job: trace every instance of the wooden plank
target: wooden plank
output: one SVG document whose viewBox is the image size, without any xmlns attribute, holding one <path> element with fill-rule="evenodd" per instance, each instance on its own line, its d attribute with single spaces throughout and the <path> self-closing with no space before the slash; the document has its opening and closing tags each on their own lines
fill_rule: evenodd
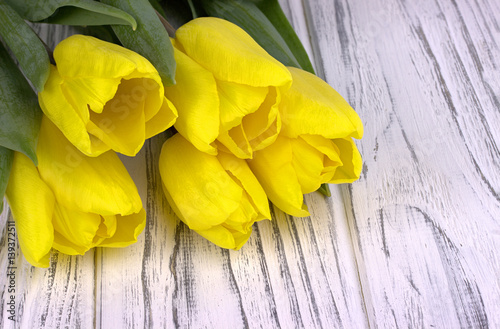
<svg viewBox="0 0 500 329">
<path fill-rule="evenodd" d="M 500 259 L 498 255 L 500 225 L 498 127 L 500 123 L 498 108 L 499 83 L 497 78 L 499 63 L 498 4 L 491 1 L 407 2 L 395 1 L 335 1 L 308 2 L 308 12 L 327 80 L 345 96 L 361 115 L 366 129 L 364 138 L 359 145 L 365 160 L 362 179 L 342 191 L 354 211 L 348 212 L 369 320 L 371 327 L 498 327 L 500 323 Z"/>
<path fill-rule="evenodd" d="M 68 256 L 57 252 L 53 252 L 50 269 L 33 268 L 24 258 L 20 252 L 16 236 L 16 249 L 13 265 L 9 260 L 8 249 L 9 237 L 7 233 L 7 221 L 14 222 L 7 206 L 0 218 L 1 245 L 0 258 L 0 266 L 4 272 L 1 276 L 0 283 L 0 328 L 50 328 L 75 327 L 91 328 L 94 323 L 94 256 L 91 250 L 84 256 Z M 11 300 L 14 295 L 14 313 L 9 312 L 12 308 L 6 303 Z M 14 320 L 10 319 L 12 315 Z"/>
<path fill-rule="evenodd" d="M 148 196 L 148 225 L 139 243 L 124 249 L 102 249 L 98 255 L 98 274 L 97 311 L 98 327 L 105 328 L 114 325 L 129 327 L 151 326 L 200 327 L 208 324 L 223 328 L 247 327 L 256 324 L 263 327 L 295 326 L 316 327 L 341 327 L 348 324 L 355 324 L 359 327 L 366 323 L 356 310 L 362 309 L 361 298 L 351 298 L 359 293 L 356 272 L 344 209 L 327 202 L 319 195 L 311 196 L 308 201 L 311 211 L 317 215 L 310 219 L 294 219 L 285 217 L 282 212 L 275 210 L 275 221 L 260 223 L 246 246 L 240 251 L 229 251 L 218 248 L 190 230 L 175 217 L 163 196 L 156 164 L 163 139 L 153 137 L 146 149 Z M 137 163 L 134 168 L 145 167 Z"/>
<path fill-rule="evenodd" d="M 164 138 L 157 136 L 148 141 L 143 149 L 135 158 L 121 157 L 129 172 L 136 183 L 148 215 L 148 219 L 145 231 L 141 234 L 137 243 L 126 248 L 120 249 L 103 248 L 98 251 L 97 264 L 96 321 L 96 328 L 109 328 L 114 326 L 126 328 L 149 327 L 169 327 L 173 324 L 172 319 L 166 311 L 172 291 L 169 284 L 172 275 L 169 269 L 169 257 L 173 249 L 175 222 L 172 228 L 169 221 L 157 221 L 157 217 L 162 219 L 167 208 L 166 202 L 162 197 L 157 162 L 162 143 Z"/>
</svg>

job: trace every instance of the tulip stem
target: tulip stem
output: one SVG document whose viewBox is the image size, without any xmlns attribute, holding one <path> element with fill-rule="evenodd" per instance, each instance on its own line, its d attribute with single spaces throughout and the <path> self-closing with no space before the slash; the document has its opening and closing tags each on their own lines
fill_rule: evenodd
<svg viewBox="0 0 500 329">
<path fill-rule="evenodd" d="M 160 14 L 157 10 L 156 12 L 161 22 L 165 28 L 169 36 L 173 38 L 175 35 L 176 29 Z"/>
</svg>

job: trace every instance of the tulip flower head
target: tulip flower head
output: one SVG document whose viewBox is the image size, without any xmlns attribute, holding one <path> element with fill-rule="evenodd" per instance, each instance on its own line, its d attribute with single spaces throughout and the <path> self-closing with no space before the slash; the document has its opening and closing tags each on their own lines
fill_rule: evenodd
<svg viewBox="0 0 500 329">
<path fill-rule="evenodd" d="M 129 156 L 137 154 L 146 139 L 165 130 L 175 122 L 177 111 L 171 102 L 165 98 L 163 84 L 157 71 L 148 60 L 136 53 L 117 45 L 102 41 L 92 37 L 80 35 L 74 35 L 60 42 L 53 52 L 56 66 L 52 66 L 49 78 L 44 89 L 39 95 L 39 102 L 43 111 L 57 126 L 71 143 L 86 155 L 96 156 L 111 149 Z"/>
<path fill-rule="evenodd" d="M 83 254 L 94 246 L 111 247 L 123 247 L 135 242 L 145 226 L 146 214 L 134 183 L 115 152 L 110 151 L 96 157 L 85 156 L 72 145 L 48 118 L 43 117 L 37 149 L 38 167 L 34 165 L 30 159 L 20 152 L 15 153 L 6 195 L 16 224 L 20 246 L 25 258 L 34 266 L 49 267 L 50 252 L 52 248 L 70 255 Z"/>
<path fill-rule="evenodd" d="M 221 152 L 216 156 L 199 151 L 192 144 L 178 133 L 165 142 L 162 148 L 159 163 L 164 192 L 170 205 L 182 221 L 202 236 L 219 246 L 230 249 L 240 249 L 250 236 L 254 222 L 270 217 L 268 201 L 264 191 L 244 160 L 239 159 L 232 154 Z"/>
<path fill-rule="evenodd" d="M 283 97 L 280 107 L 283 124 L 281 132 L 275 143 L 264 149 L 255 153 L 254 159 L 248 161 L 250 167 L 262 185 L 269 198 L 277 207 L 294 216 L 308 216 L 309 214 L 303 202 L 303 195 L 315 191 L 324 183 L 350 183 L 359 178 L 362 166 L 362 159 L 352 138 L 361 138 L 363 134 L 362 122 L 350 105 L 328 84 L 314 75 L 296 68 L 289 68 L 293 78 L 293 83 L 290 89 Z"/>
<path fill-rule="evenodd" d="M 176 79 L 177 85 L 165 88 L 167 96 L 179 110 L 179 116 L 175 128 L 198 149 L 213 155 L 217 154 L 217 149 L 231 153 L 242 159 L 252 158 L 255 151 L 265 148 L 275 141 L 281 128 L 281 120 L 278 108 L 282 95 L 291 85 L 291 76 L 287 68 L 273 58 L 244 31 L 236 25 L 224 20 L 212 17 L 195 19 L 178 28 L 173 44 L 175 48 L 174 54 L 177 64 Z"/>
</svg>

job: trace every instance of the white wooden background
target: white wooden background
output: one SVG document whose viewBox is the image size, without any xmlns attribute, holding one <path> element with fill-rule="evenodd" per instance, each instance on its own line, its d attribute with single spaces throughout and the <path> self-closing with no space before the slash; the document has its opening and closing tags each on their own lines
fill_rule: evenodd
<svg viewBox="0 0 500 329">
<path fill-rule="evenodd" d="M 362 178 L 351 185 L 331 186 L 333 197 L 327 200 L 318 194 L 307 195 L 306 201 L 311 211 L 311 218 L 291 218 L 274 208 L 273 220 L 259 223 L 247 245 L 240 251 L 227 251 L 212 245 L 180 223 L 162 196 L 159 173 L 156 166 L 162 138 L 151 139 L 137 158 L 125 160 L 139 187 L 148 212 L 148 223 L 137 244 L 125 249 L 97 249 L 80 258 L 54 253 L 50 269 L 34 269 L 18 254 L 16 258 L 16 322 L 8 321 L 6 275 L 0 272 L 0 328 L 343 328 L 500 328 L 500 1 L 493 0 L 282 0 L 283 7 L 314 60 L 318 72 L 352 104 L 365 124 L 365 137 L 357 143 L 364 158 Z M 0 271 L 8 271 L 6 222 L 11 214 L 5 209 L 0 220 Z M 51 45 L 66 36 L 65 30 L 43 27 L 40 32 Z"/>
</svg>

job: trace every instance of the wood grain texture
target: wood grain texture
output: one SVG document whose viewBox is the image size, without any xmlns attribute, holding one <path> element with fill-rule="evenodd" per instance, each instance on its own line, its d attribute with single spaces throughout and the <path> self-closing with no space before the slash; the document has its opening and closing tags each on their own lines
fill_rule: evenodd
<svg viewBox="0 0 500 329">
<path fill-rule="evenodd" d="M 102 249 L 97 259 L 97 311 L 98 327 L 194 327 L 240 328 L 249 327 L 309 327 L 342 328 L 346 322 L 361 327 L 366 325 L 361 295 L 345 213 L 339 194 L 336 202 L 327 202 L 318 194 L 307 199 L 314 218 L 293 219 L 274 209 L 273 222 L 263 222 L 256 225 L 254 234 L 245 247 L 238 252 L 220 249 L 187 228 L 173 213 L 163 196 L 157 163 L 164 137 L 151 138 L 145 149 L 145 170 L 147 178 L 147 200 L 148 222 L 142 240 L 127 249 Z"/>
<path fill-rule="evenodd" d="M 374 327 L 435 327 L 472 328 L 496 327 L 500 326 L 499 249 L 500 206 L 498 196 L 500 186 L 498 141 L 499 111 L 498 102 L 499 88 L 498 73 L 499 11 L 492 2 L 447 1 L 444 5 L 439 2 L 377 1 L 369 2 L 308 2 L 308 11 L 318 53 L 328 81 L 347 98 L 360 114 L 366 127 L 364 139 L 359 145 L 365 161 L 362 178 L 351 186 L 343 188 L 346 204 L 352 205 L 348 213 L 370 326 Z"/>
<path fill-rule="evenodd" d="M 75 328 L 79 327 L 88 328 L 93 327 L 94 317 L 94 263 L 93 250 L 82 257 L 69 256 L 57 253 L 52 254 L 50 269 L 33 268 L 22 256 L 18 247 L 14 265 L 10 265 L 15 273 L 12 286 L 16 291 L 11 293 L 7 287 L 11 285 L 7 275 L 9 264 L 6 250 L 8 241 L 6 229 L 7 220 L 13 220 L 9 210 L 5 209 L 0 219 L 0 225 L 2 233 L 0 243 L 1 248 L 0 259 L 0 265 L 2 269 L 0 284 L 0 315 L 0 328 Z M 7 312 L 8 308 L 7 303 L 11 295 L 15 296 L 15 322 L 7 318 L 12 315 Z"/>
<path fill-rule="evenodd" d="M 96 248 L 82 257 L 54 253 L 50 269 L 33 269 L 16 250 L 16 323 L 9 320 L 5 302 L 9 296 L 5 275 L 0 276 L 0 327 L 5 328 L 431 328 L 500 328 L 500 153 L 498 148 L 500 137 L 500 74 L 500 4 L 492 0 L 407 1 L 281 0 L 282 6 L 313 60 L 318 75 L 323 77 L 349 101 L 361 116 L 365 126 L 365 137 L 356 143 L 364 157 L 363 177 L 352 185 L 332 186 L 332 197 L 327 199 L 316 193 L 305 196 L 312 217 L 293 218 L 272 207 L 273 220 L 258 223 L 247 245 L 237 252 L 220 249 L 187 228 L 175 215 L 164 199 L 157 163 L 165 135 L 151 138 L 136 158 L 121 157 L 136 183 L 148 215 L 147 225 L 137 244 L 121 249 Z M 35 29 L 50 47 L 78 30 L 37 24 Z M 8 271 L 7 224 L 10 214 L 7 206 L 0 218 L 0 268 Z"/>
</svg>

